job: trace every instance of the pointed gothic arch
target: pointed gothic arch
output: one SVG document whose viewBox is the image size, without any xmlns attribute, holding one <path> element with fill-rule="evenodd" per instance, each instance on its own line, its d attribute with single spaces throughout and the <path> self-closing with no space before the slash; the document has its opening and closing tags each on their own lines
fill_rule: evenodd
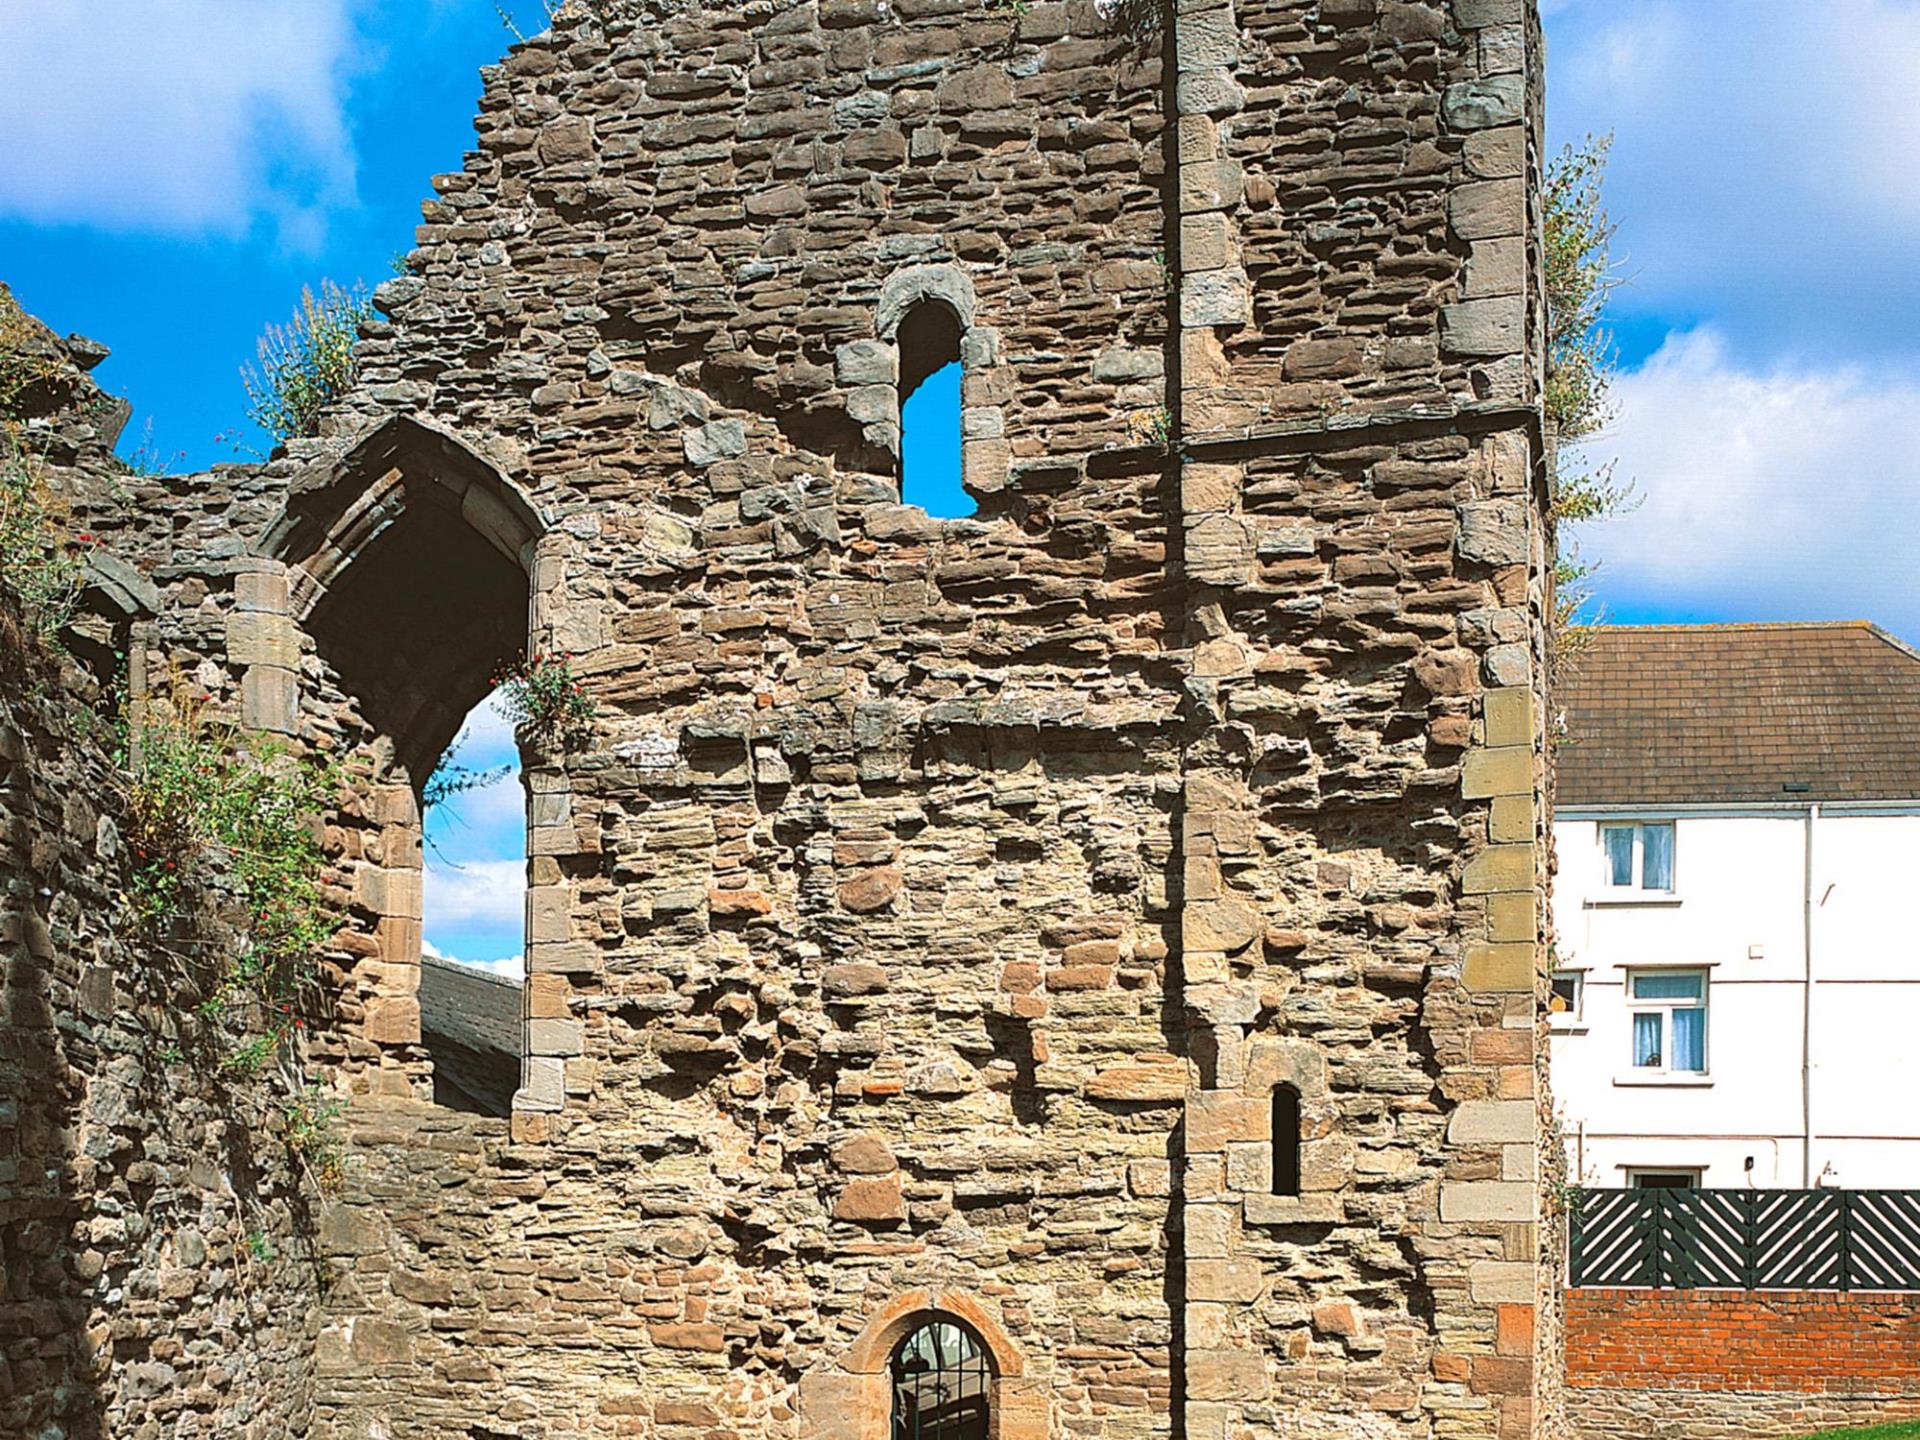
<svg viewBox="0 0 1920 1440">
<path fill-rule="evenodd" d="M 497 671 L 524 650 L 531 627 L 536 550 L 548 527 L 539 510 L 499 467 L 457 437 L 418 419 L 397 416 L 380 424 L 337 460 L 314 466 L 294 480 L 283 513 L 264 539 L 262 553 L 287 566 L 289 613 L 310 635 L 377 730 L 389 737 L 418 792 L 470 709 L 484 697 Z"/>
<path fill-rule="evenodd" d="M 295 675 L 296 660 L 258 644 L 238 650 L 255 724 L 295 730 L 295 707 L 315 707 L 311 719 L 335 729 L 371 775 L 370 794 L 344 801 L 337 829 L 350 835 L 341 864 L 352 873 L 352 905 L 366 928 L 341 996 L 347 1023 L 382 1050 L 383 1065 L 416 1089 L 440 1054 L 422 1017 L 423 899 L 422 795 L 428 780 L 470 712 L 491 692 L 501 671 L 527 650 L 536 619 L 535 583 L 546 518 L 502 468 L 463 440 L 423 420 L 398 416 L 382 422 L 337 456 L 312 464 L 290 484 L 284 508 L 257 548 L 271 573 L 239 593 L 243 609 L 268 595 L 288 636 L 303 632 L 320 664 L 317 674 Z M 513 1038 L 499 1060 L 520 1078 L 525 1057 L 524 1001 L 516 1000 L 517 1017 L 492 1028 Z"/>
</svg>

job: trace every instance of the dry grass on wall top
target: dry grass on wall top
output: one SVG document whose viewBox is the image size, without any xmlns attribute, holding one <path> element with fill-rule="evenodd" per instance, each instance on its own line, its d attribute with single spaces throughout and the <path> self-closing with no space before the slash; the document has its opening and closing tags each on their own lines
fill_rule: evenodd
<svg viewBox="0 0 1920 1440">
<path fill-rule="evenodd" d="M 358 372 L 354 348 L 362 325 L 372 318 L 371 300 L 364 291 L 323 281 L 317 296 L 311 288 L 303 289 L 300 307 L 286 325 L 269 325 L 257 345 L 258 369 L 251 365 L 242 369 L 250 419 L 278 442 L 317 434 L 324 410 L 351 390 Z"/>
</svg>

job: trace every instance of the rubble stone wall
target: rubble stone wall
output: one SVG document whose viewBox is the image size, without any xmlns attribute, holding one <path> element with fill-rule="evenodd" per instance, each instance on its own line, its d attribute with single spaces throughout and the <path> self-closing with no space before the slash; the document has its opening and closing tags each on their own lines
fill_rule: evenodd
<svg viewBox="0 0 1920 1440">
<path fill-rule="evenodd" d="M 966 1318 L 993 1355 L 996 1435 L 1519 1437 L 1553 1427 L 1543 1234 L 1538 1051 L 1548 550 L 1538 418 L 1538 29 L 1524 0 L 1196 0 L 1159 15 L 959 0 L 764 0 L 631 21 L 577 5 L 487 73 L 476 150 L 428 204 L 407 275 L 379 287 L 356 393 L 269 466 L 173 481 L 146 496 L 162 518 L 101 522 L 160 590 L 140 658 L 154 676 L 187 670 L 236 718 L 346 758 L 354 778 L 326 829 L 345 923 L 330 964 L 340 1023 L 314 1056 L 356 1101 L 348 1191 L 320 1227 L 331 1280 L 315 1351 L 315 1437 L 885 1434 L 889 1347 L 929 1310 Z M 510 1123 L 434 1109 L 419 1028 L 419 782 L 514 641 L 568 655 L 601 709 L 591 744 L 529 757 L 525 1066 Z M 948 522 L 900 502 L 901 327 L 923 305 L 945 307 L 962 338 L 964 480 L 979 513 Z M 1300 1098 L 1300 1194 L 1274 1194 L 1273 1103 L 1281 1085 Z"/>
<path fill-rule="evenodd" d="M 114 763 L 100 694 L 84 674 L 23 645 L 12 601 L 0 602 L 0 1353 L 0 1432 L 10 1436 L 305 1435 L 314 1398 L 314 1346 L 320 1323 L 316 1193 L 285 1148 L 279 1106 L 259 1080 L 223 1071 L 196 1040 L 192 1012 L 201 999 L 188 965 L 163 953 L 130 922 L 123 780 Z M 195 938 L 218 946 L 220 934 L 202 927 Z"/>
</svg>

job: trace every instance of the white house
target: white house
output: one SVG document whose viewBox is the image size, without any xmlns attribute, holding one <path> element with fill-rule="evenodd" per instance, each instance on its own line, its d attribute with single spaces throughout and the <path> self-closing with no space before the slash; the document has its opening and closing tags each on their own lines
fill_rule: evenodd
<svg viewBox="0 0 1920 1440">
<path fill-rule="evenodd" d="M 1600 627 L 1555 702 L 1558 745 L 1552 1075 L 1575 1180 L 1594 1186 L 1920 1188 L 1920 652 L 1867 624 Z"/>
</svg>

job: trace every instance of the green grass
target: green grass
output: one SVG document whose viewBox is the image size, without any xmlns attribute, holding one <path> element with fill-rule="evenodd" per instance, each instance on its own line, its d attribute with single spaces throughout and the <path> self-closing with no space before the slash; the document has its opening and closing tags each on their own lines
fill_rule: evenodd
<svg viewBox="0 0 1920 1440">
<path fill-rule="evenodd" d="M 1920 1440 L 1920 1420 L 1880 1426 L 1867 1429 L 1823 1432 L 1818 1435 L 1807 1437 L 1807 1440 Z"/>
</svg>

